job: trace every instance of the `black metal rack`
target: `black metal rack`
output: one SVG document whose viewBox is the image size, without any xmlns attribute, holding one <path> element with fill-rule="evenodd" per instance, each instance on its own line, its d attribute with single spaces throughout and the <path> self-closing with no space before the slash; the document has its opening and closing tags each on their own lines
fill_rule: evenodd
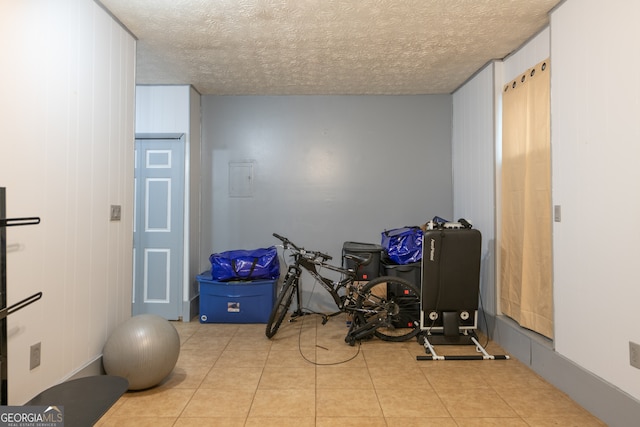
<svg viewBox="0 0 640 427">
<path fill-rule="evenodd" d="M 41 291 L 24 299 L 7 307 L 7 275 L 6 246 L 6 227 L 18 226 L 35 225 L 40 223 L 40 217 L 5 218 L 6 214 L 6 192 L 5 188 L 0 187 L 0 308 L 0 349 L 0 405 L 4 406 L 8 404 L 8 362 L 7 333 L 7 316 L 39 300 L 43 296 Z"/>
</svg>

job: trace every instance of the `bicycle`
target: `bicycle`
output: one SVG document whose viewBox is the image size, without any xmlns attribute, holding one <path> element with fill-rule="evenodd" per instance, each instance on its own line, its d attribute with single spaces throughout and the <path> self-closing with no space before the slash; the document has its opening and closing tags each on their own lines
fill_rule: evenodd
<svg viewBox="0 0 640 427">
<path fill-rule="evenodd" d="M 330 264 L 331 256 L 323 252 L 306 250 L 274 232 L 273 236 L 283 243 L 284 251 L 290 250 L 294 261 L 287 269 L 282 288 L 277 297 L 266 326 L 266 336 L 271 339 L 277 332 L 288 312 L 295 294 L 297 307 L 291 314 L 289 321 L 295 321 L 298 317 L 313 313 L 303 311 L 300 287 L 302 271 L 306 270 L 332 297 L 339 311 L 329 314 L 322 314 L 324 326 L 330 317 L 343 313 L 351 314 L 352 322 L 344 341 L 352 346 L 358 341 L 375 336 L 384 341 L 401 342 L 415 337 L 420 331 L 418 321 L 420 314 L 420 291 L 413 283 L 399 277 L 389 276 L 382 276 L 366 282 L 358 282 L 357 272 L 360 266 L 368 265 L 372 258 L 371 253 L 366 257 L 350 254 L 343 254 L 344 259 L 352 262 L 356 268 L 346 268 Z M 339 280 L 332 280 L 318 272 L 321 267 L 341 274 Z"/>
</svg>

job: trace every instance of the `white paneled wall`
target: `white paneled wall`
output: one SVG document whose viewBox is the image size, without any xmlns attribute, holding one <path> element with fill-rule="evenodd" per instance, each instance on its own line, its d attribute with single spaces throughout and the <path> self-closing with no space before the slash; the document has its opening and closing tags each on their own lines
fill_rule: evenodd
<svg viewBox="0 0 640 427">
<path fill-rule="evenodd" d="M 494 132 L 494 64 L 490 63 L 465 85 L 453 94 L 453 116 L 452 147 L 454 214 L 453 220 L 464 218 L 472 222 L 474 227 L 481 232 L 483 241 L 482 250 L 481 295 L 483 308 L 489 313 L 496 314 L 495 271 L 495 215 L 494 158 L 495 137 Z"/>
<path fill-rule="evenodd" d="M 504 72 L 503 70 L 504 79 L 503 83 L 509 82 L 522 73 L 540 62 L 548 58 L 550 53 L 549 47 L 550 37 L 550 29 L 546 27 L 519 49 L 504 60 Z"/>
<path fill-rule="evenodd" d="M 187 85 L 163 85 L 159 86 L 149 85 L 140 85 L 136 87 L 136 123 L 135 125 L 136 133 L 183 133 L 188 134 L 189 130 L 190 104 L 190 87 Z"/>
<path fill-rule="evenodd" d="M 0 186 L 7 187 L 8 216 L 41 216 L 41 225 L 8 229 L 8 304 L 39 291 L 44 293 L 43 299 L 9 317 L 9 404 L 21 404 L 43 390 L 71 376 L 99 359 L 105 342 L 111 331 L 131 314 L 134 88 L 135 40 L 92 1 L 84 0 L 25 1 L 0 3 L 0 34 L 3 50 L 0 60 L 0 128 L 4 134 L 0 147 Z M 29 371 L 29 346 L 42 342 L 42 362 L 39 368 Z M 109 221 L 110 204 L 122 205 L 122 221 Z"/>
<path fill-rule="evenodd" d="M 638 319 L 640 295 L 638 263 L 640 256 L 640 230 L 634 224 L 640 216 L 640 118 L 640 82 L 636 76 L 640 65 L 640 27 L 637 22 L 640 15 L 640 3 L 617 0 L 604 3 L 592 0 L 565 2 L 551 17 L 551 77 L 553 202 L 562 207 L 562 222 L 554 224 L 554 296 L 557 351 L 634 397 L 640 400 L 640 370 L 629 366 L 629 341 L 640 343 L 640 323 Z M 606 354 L 597 351 L 600 345 Z"/>
</svg>

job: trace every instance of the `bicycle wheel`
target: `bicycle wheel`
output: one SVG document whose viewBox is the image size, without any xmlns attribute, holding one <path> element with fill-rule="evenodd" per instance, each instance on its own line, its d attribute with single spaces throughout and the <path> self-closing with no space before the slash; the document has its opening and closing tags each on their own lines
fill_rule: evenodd
<svg viewBox="0 0 640 427">
<path fill-rule="evenodd" d="M 287 278 L 270 314 L 266 327 L 266 336 L 269 338 L 273 337 L 276 333 L 288 311 L 292 301 L 294 293 L 297 288 L 297 278 L 294 274 Z"/>
<path fill-rule="evenodd" d="M 389 276 L 383 276 L 374 279 L 365 284 L 358 292 L 355 314 L 360 325 L 379 320 L 381 324 L 373 332 L 380 340 L 397 342 L 405 341 L 414 337 L 420 332 L 416 322 L 420 318 L 420 293 L 418 288 L 412 283 L 402 278 Z"/>
</svg>

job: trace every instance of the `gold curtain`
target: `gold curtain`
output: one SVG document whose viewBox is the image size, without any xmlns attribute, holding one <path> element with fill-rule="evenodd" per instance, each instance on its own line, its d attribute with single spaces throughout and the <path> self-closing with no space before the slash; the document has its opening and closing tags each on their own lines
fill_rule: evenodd
<svg viewBox="0 0 640 427">
<path fill-rule="evenodd" d="M 550 62 L 546 59 L 504 87 L 503 96 L 502 190 L 502 215 L 500 244 L 501 258 L 500 276 L 501 280 L 500 300 L 502 313 L 512 318 L 522 326 L 553 339 L 552 252 L 550 130 Z"/>
</svg>

